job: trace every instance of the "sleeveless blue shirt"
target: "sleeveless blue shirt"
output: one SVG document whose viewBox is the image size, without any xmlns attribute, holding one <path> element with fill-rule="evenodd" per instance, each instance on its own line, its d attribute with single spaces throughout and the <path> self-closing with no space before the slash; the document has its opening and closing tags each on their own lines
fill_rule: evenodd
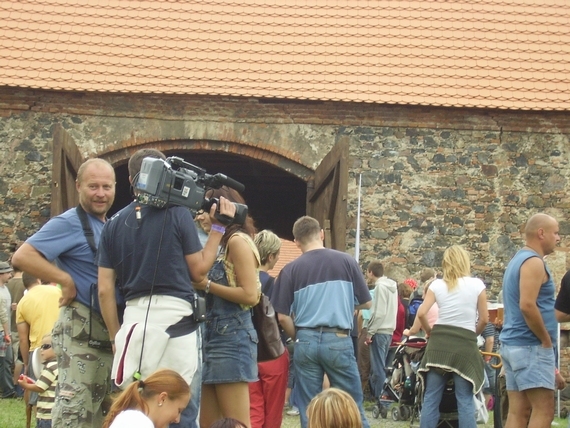
<svg viewBox="0 0 570 428">
<path fill-rule="evenodd" d="M 539 345 L 542 343 L 535 334 L 531 331 L 526 322 L 520 309 L 520 270 L 523 263 L 532 257 L 540 257 L 540 255 L 534 251 L 526 249 L 520 249 L 509 262 L 503 278 L 504 323 L 502 331 L 500 335 L 500 341 L 506 345 L 515 346 L 526 346 Z M 557 341 L 557 322 L 555 318 L 554 308 L 555 296 L 555 288 L 551 273 L 546 264 L 544 264 L 545 270 L 548 276 L 548 280 L 542 284 L 537 297 L 537 305 L 539 309 L 546 328 L 551 338 L 554 347 Z"/>
</svg>

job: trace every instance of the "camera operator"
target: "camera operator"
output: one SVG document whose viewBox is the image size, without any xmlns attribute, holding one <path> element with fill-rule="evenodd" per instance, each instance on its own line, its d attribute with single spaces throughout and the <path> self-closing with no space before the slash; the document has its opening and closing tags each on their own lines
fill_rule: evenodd
<svg viewBox="0 0 570 428">
<path fill-rule="evenodd" d="M 145 377 L 158 368 L 169 368 L 179 372 L 189 385 L 197 368 L 198 351 L 197 346 L 197 323 L 193 316 L 193 303 L 195 295 L 190 281 L 202 282 L 215 260 L 222 235 L 220 223 L 214 216 L 216 208 L 215 203 L 210 210 L 211 221 L 220 227 L 213 228 L 203 250 L 190 212 L 187 207 L 177 206 L 161 209 L 134 201 L 111 218 L 103 228 L 98 255 L 99 277 L 99 298 L 103 317 L 112 343 L 116 340 L 112 376 L 118 386 L 125 387 L 140 376 Z M 136 152 L 128 161 L 129 179 L 134 188 L 144 157 L 166 159 L 160 151 L 152 149 L 143 149 Z M 119 287 L 126 301 L 123 322 L 120 326 L 115 296 L 115 286 Z M 233 219 L 236 207 L 225 198 L 220 198 L 219 213 Z M 194 423 L 189 406 L 181 414 L 180 426 L 189 426 Z"/>
</svg>

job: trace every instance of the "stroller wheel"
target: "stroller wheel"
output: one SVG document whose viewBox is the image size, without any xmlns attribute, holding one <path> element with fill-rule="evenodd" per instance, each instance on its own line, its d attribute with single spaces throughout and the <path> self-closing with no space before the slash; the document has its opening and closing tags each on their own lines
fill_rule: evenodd
<svg viewBox="0 0 570 428">
<path fill-rule="evenodd" d="M 375 419 L 378 419 L 380 415 L 380 410 L 378 406 L 377 405 L 373 407 L 372 414 Z"/>
<path fill-rule="evenodd" d="M 382 406 L 381 410 L 380 408 L 380 413 L 383 419 L 386 419 L 387 417 L 388 412 L 386 407 Z"/>
<path fill-rule="evenodd" d="M 400 418 L 402 421 L 406 421 L 410 418 L 411 414 L 411 410 L 409 406 L 400 406 L 399 408 Z"/>
<path fill-rule="evenodd" d="M 400 419 L 400 412 L 398 407 L 393 407 L 391 410 L 391 415 L 393 420 L 395 421 L 399 421 Z"/>
</svg>

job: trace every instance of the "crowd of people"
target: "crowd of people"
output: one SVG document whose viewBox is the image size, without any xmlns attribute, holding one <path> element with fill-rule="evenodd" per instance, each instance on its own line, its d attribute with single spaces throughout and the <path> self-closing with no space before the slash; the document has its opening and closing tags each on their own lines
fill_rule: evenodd
<svg viewBox="0 0 570 428">
<path fill-rule="evenodd" d="M 555 361 L 556 323 L 570 320 L 570 275 L 565 275 L 556 303 L 554 281 L 543 258 L 553 252 L 560 239 L 557 220 L 543 213 L 533 215 L 525 226 L 525 247 L 515 254 L 506 270 L 503 283 L 504 323 L 494 326 L 488 319 L 486 284 L 472 276 L 468 251 L 456 244 L 443 252 L 440 276 L 429 267 L 398 285 L 379 260 L 368 261 L 364 271 L 350 255 L 324 247 L 324 233 L 317 219 L 304 215 L 293 224 L 293 237 L 302 254 L 273 278 L 268 273 L 280 258 L 281 239 L 270 230 L 257 231 L 250 215 L 235 222 L 237 204 L 246 204 L 242 196 L 232 188 L 208 189 L 209 210 L 194 213 L 182 206 L 156 207 L 136 187 L 144 158 L 167 159 L 159 150 L 141 149 L 129 159 L 128 170 L 135 200 L 109 219 L 105 217 L 115 196 L 115 174 L 112 165 L 101 159 L 89 159 L 79 168 L 76 185 L 80 204 L 49 221 L 14 253 L 10 263 L 0 261 L 0 388 L 4 399 L 24 394 L 28 412 L 36 404 L 37 427 L 49 427 L 220 427 L 279 428 L 286 404 L 297 408 L 302 428 L 352 428 L 369 426 L 364 409 L 364 400 L 381 401 L 396 347 L 410 335 L 427 337 L 427 346 L 418 371 L 425 389 L 419 427 L 437 427 L 440 420 L 439 406 L 446 383 L 453 379 L 460 428 L 476 427 L 474 396 L 483 390 L 488 404 L 495 399 L 493 357 L 479 352 L 502 352 L 509 403 L 506 427 L 549 427 L 554 413 L 554 390 L 565 386 Z M 280 325 L 286 351 L 271 361 L 258 361 L 257 346 L 259 337 L 251 317 L 262 293 L 269 297 Z"/>
</svg>

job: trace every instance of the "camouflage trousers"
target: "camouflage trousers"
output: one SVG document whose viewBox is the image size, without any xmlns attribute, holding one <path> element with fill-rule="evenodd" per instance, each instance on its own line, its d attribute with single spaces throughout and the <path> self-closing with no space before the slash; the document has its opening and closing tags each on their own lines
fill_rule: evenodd
<svg viewBox="0 0 570 428">
<path fill-rule="evenodd" d="M 57 357 L 58 369 L 58 381 L 56 389 L 56 399 L 52 413 L 52 427 L 57 428 L 97 428 L 101 427 L 109 402 L 109 395 L 111 391 L 111 381 L 110 376 L 113 357 L 111 349 L 92 348 L 102 341 L 109 341 L 108 332 L 100 315 L 96 312 L 90 313 L 90 309 L 84 305 L 74 301 L 71 305 L 61 308 L 59 317 L 54 326 L 52 333 L 52 346 Z"/>
</svg>

